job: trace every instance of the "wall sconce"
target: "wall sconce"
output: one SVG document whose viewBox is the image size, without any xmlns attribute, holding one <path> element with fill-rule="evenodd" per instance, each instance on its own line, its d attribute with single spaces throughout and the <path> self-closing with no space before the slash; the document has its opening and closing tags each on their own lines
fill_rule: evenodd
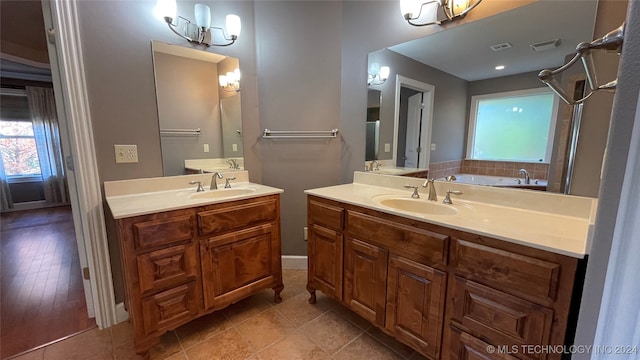
<svg viewBox="0 0 640 360">
<path fill-rule="evenodd" d="M 390 68 L 387 66 L 381 66 L 377 63 L 372 63 L 369 68 L 368 75 L 368 82 L 367 80 L 368 85 L 381 85 L 388 79 L 390 72 Z"/>
<path fill-rule="evenodd" d="M 232 72 L 227 72 L 226 75 L 219 75 L 219 83 L 223 90 L 230 92 L 240 92 L 240 73 L 239 69 L 236 69 Z"/>
<path fill-rule="evenodd" d="M 408 23 L 414 26 L 440 25 L 442 22 L 451 21 L 464 16 L 470 11 L 482 2 L 482 0 L 431 0 L 427 1 L 421 0 L 400 0 L 400 6 L 402 15 Z M 444 14 L 444 18 L 439 17 L 440 12 Z"/>
<path fill-rule="evenodd" d="M 211 11 L 208 5 L 200 4 L 195 4 L 194 9 L 196 22 L 194 23 L 187 19 L 181 16 L 176 17 L 177 7 L 176 0 L 157 0 L 156 7 L 157 14 L 162 17 L 172 31 L 179 36 L 184 39 L 195 44 L 207 46 L 228 46 L 233 44 L 237 39 L 241 30 L 241 19 L 236 15 L 226 15 L 226 31 L 220 27 L 211 27 Z M 213 29 L 220 32 L 225 41 L 218 43 L 214 43 Z M 181 18 L 184 24 L 181 30 L 179 26 Z M 176 21 L 174 25 L 174 18 Z"/>
</svg>

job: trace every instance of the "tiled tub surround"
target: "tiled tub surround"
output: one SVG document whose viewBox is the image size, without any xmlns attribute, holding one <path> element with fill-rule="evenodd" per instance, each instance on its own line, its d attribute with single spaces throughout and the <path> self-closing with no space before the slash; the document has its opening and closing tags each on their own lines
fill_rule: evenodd
<svg viewBox="0 0 640 360">
<path fill-rule="evenodd" d="M 542 179 L 546 180 L 548 176 L 549 164 L 545 163 L 512 162 L 497 161 L 464 160 L 461 167 L 461 173 L 471 174 L 512 177 L 523 177 L 517 173 L 521 169 L 526 169 L 529 173 L 531 179 Z"/>
<path fill-rule="evenodd" d="M 589 253 L 596 208 L 597 199 L 540 192 L 528 191 L 436 181 L 435 186 L 440 204 L 447 190 L 460 190 L 462 195 L 453 197 L 453 208 L 457 211 L 457 215 L 430 215 L 400 210 L 380 205 L 375 199 L 382 197 L 410 198 L 411 191 L 404 189 L 405 185 L 417 186 L 422 197 L 418 201 L 428 202 L 426 189 L 422 187 L 424 180 L 418 179 L 361 172 L 355 172 L 354 183 L 304 191 L 308 194 L 367 208 L 450 228 L 506 241 L 577 258 L 582 258 Z"/>
</svg>

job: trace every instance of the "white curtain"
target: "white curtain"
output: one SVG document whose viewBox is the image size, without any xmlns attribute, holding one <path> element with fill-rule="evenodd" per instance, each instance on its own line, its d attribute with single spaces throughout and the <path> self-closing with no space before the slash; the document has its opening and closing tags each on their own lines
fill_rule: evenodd
<svg viewBox="0 0 640 360">
<path fill-rule="evenodd" d="M 12 198 L 8 184 L 3 162 L 1 155 L 0 158 L 0 211 L 4 211 L 13 208 L 13 202 Z"/>
<path fill-rule="evenodd" d="M 68 203 L 69 201 L 61 144 L 58 121 L 56 111 L 54 94 L 52 88 L 26 87 L 28 99 L 29 109 L 31 114 L 44 188 L 45 200 L 52 203 Z"/>
</svg>

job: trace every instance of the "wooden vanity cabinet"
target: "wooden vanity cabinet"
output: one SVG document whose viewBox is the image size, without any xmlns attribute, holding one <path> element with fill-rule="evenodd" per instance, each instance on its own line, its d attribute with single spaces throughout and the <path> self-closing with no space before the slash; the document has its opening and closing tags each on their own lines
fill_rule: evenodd
<svg viewBox="0 0 640 360">
<path fill-rule="evenodd" d="M 309 195 L 309 289 L 312 304 L 315 300 L 315 290 L 320 290 L 341 301 L 344 305 L 384 331 L 431 359 L 467 359 L 536 360 L 559 359 L 561 354 L 534 353 L 527 345 L 564 345 L 577 267 L 578 259 L 495 239 L 484 237 Z M 488 352 L 489 345 L 504 351 Z"/>
<path fill-rule="evenodd" d="M 198 317 L 222 308 L 267 288 L 273 288 L 275 302 L 281 301 L 280 294 L 283 288 L 281 271 L 280 219 L 279 194 L 255 198 L 126 218 L 116 220 L 124 275 L 126 298 L 125 302 L 134 330 L 136 352 L 148 358 L 148 351 L 162 334 Z"/>
<path fill-rule="evenodd" d="M 374 211 L 358 209 L 334 202 L 310 196 L 308 210 L 310 235 L 309 240 L 309 276 L 308 289 L 311 295 L 310 303 L 315 303 L 315 291 L 320 290 L 339 300 L 347 307 L 389 334 L 415 348 L 427 356 L 437 357 L 440 351 L 446 287 L 445 256 L 447 236 L 428 231 L 405 219 L 384 216 Z M 343 240 L 341 249 L 338 242 L 327 239 L 325 226 L 330 227 L 331 239 L 337 238 Z M 323 215 L 327 215 L 327 208 L 333 220 L 324 220 Z M 338 224 L 343 224 L 342 229 L 337 229 Z M 336 289 L 341 283 L 343 289 Z M 331 246 L 321 245 L 329 242 Z"/>
</svg>

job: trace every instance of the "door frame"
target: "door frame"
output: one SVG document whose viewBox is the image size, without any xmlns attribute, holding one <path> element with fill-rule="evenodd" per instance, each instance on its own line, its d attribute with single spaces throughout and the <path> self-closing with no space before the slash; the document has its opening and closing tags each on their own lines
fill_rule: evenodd
<svg viewBox="0 0 640 360">
<path fill-rule="evenodd" d="M 117 322 L 115 299 L 103 207 L 103 200 L 97 162 L 83 61 L 76 1 L 60 0 L 42 1 L 45 20 L 52 23 L 46 25 L 49 38 L 55 42 L 56 52 L 52 56 L 51 70 L 55 81 L 53 83 L 60 120 L 66 129 L 66 133 L 60 135 L 68 137 L 69 153 L 72 157 L 75 185 L 73 189 L 70 182 L 70 192 L 76 192 L 73 212 L 79 251 L 85 253 L 90 275 L 89 283 L 93 308 L 88 310 L 94 313 L 97 325 L 101 328 L 109 327 Z"/>
<path fill-rule="evenodd" d="M 398 138 L 399 132 L 400 91 L 402 87 L 409 88 L 424 93 L 423 98 L 423 111 L 422 120 L 427 120 L 427 125 L 426 129 L 428 133 L 424 142 L 429 145 L 424 147 L 425 164 L 427 168 L 430 163 L 430 149 L 433 118 L 433 109 L 435 86 L 430 84 L 426 83 L 400 75 L 396 75 L 395 94 L 394 117 L 394 133 L 393 142 L 392 163 L 397 165 Z"/>
</svg>

